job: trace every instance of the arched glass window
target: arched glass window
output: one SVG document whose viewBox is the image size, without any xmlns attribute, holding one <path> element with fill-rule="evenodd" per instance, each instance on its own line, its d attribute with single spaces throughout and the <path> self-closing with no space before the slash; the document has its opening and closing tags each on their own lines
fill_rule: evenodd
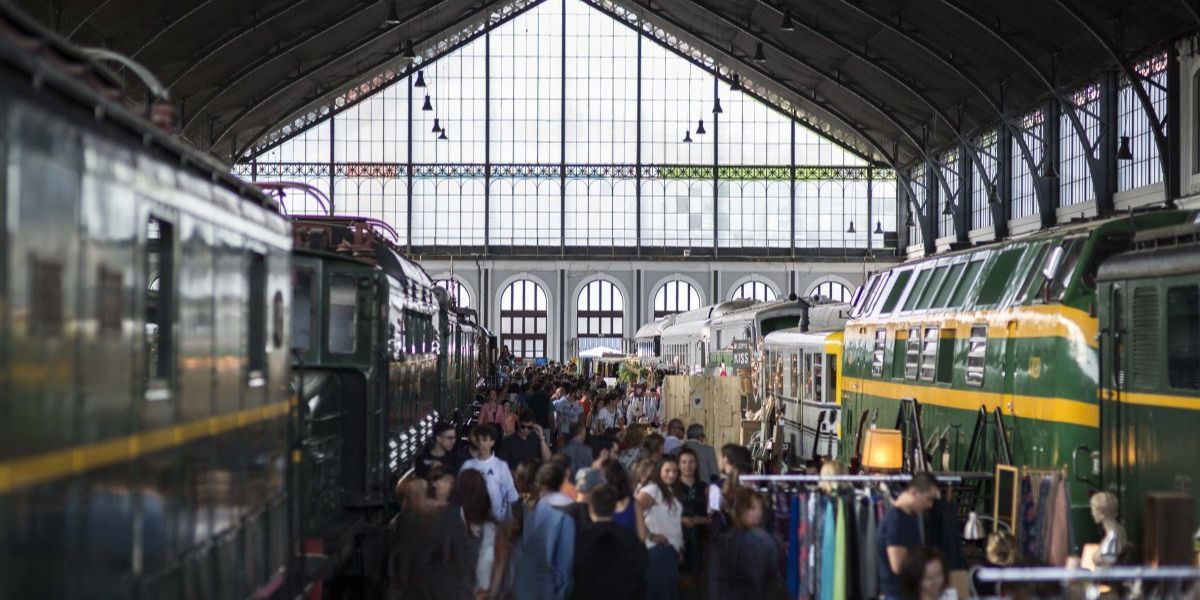
<svg viewBox="0 0 1200 600">
<path fill-rule="evenodd" d="M 463 308 L 471 308 L 471 299 L 470 294 L 466 287 L 455 279 L 451 278 L 434 280 L 435 285 L 446 290 L 452 300 L 453 299 L 458 307 Z"/>
<path fill-rule="evenodd" d="M 515 357 L 519 359 L 537 359 L 546 357 L 548 315 L 548 303 L 545 291 L 535 282 L 528 280 L 517 280 L 508 285 L 501 294 L 500 329 L 500 343 L 509 347 Z"/>
<path fill-rule="evenodd" d="M 688 282 L 680 280 L 673 280 L 665 283 L 657 290 L 653 301 L 655 319 L 690 310 L 701 308 L 700 296 L 694 287 Z"/>
<path fill-rule="evenodd" d="M 605 346 L 620 350 L 623 333 L 623 295 L 613 282 L 598 280 L 589 283 L 581 290 L 577 300 L 577 333 L 579 340 L 579 350 L 585 350 L 599 346 Z"/>
<path fill-rule="evenodd" d="M 762 281 L 752 280 L 742 284 L 735 289 L 730 299 L 735 300 L 745 299 L 756 300 L 762 302 L 769 302 L 777 299 L 777 294 L 768 284 Z"/>
<path fill-rule="evenodd" d="M 835 281 L 826 281 L 816 286 L 812 291 L 811 296 L 822 296 L 836 302 L 849 302 L 852 297 L 852 290 L 843 284 Z"/>
</svg>

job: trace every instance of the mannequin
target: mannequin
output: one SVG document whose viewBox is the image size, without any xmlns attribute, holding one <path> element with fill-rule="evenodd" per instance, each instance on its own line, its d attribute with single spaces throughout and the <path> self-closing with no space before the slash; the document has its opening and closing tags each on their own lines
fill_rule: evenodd
<svg viewBox="0 0 1200 600">
<path fill-rule="evenodd" d="M 1096 523 L 1103 526 L 1105 533 L 1094 560 L 1097 566 L 1110 566 L 1116 563 L 1118 559 L 1128 547 L 1128 542 L 1125 529 L 1118 520 L 1119 502 L 1114 494 L 1107 492 L 1101 492 L 1092 496 L 1090 500 L 1090 506 L 1093 518 Z"/>
</svg>

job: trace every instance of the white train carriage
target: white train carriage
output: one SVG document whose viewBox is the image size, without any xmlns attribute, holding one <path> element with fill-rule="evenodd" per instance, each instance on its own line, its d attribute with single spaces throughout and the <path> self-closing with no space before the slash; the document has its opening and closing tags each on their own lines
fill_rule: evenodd
<svg viewBox="0 0 1200 600">
<path fill-rule="evenodd" d="M 840 327 L 806 331 L 798 327 L 771 332 L 764 337 L 763 393 L 777 396 L 781 401 L 782 413 L 779 417 L 779 457 L 790 465 L 796 466 L 812 462 L 816 458 L 835 459 L 838 455 L 841 383 L 839 372 L 842 350 L 842 332 Z"/>
</svg>

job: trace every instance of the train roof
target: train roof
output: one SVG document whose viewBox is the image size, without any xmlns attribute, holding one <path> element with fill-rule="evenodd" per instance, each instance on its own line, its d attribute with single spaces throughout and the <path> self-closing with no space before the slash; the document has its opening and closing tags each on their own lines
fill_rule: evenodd
<svg viewBox="0 0 1200 600">
<path fill-rule="evenodd" d="M 1098 281 L 1116 281 L 1157 277 L 1169 277 L 1200 273 L 1200 211 L 1193 211 L 1181 224 L 1139 231 L 1134 238 L 1134 250 L 1115 255 L 1107 260 L 1100 266 L 1097 276 Z"/>
<path fill-rule="evenodd" d="M 648 338 L 660 336 L 665 328 L 674 324 L 676 315 L 672 314 L 658 319 L 645 324 L 638 329 L 634 338 Z"/>
<path fill-rule="evenodd" d="M 709 324 L 718 325 L 727 323 L 742 322 L 778 315 L 794 314 L 798 315 L 802 314 L 805 308 L 799 299 L 780 299 L 775 301 L 765 302 L 756 302 L 727 312 L 722 315 L 711 318 Z"/>
<path fill-rule="evenodd" d="M 94 119 L 109 123 L 129 135 L 128 144 L 170 159 L 173 167 L 219 185 L 247 202 L 277 213 L 279 209 L 275 200 L 230 173 L 227 166 L 163 130 L 144 115 L 138 114 L 118 101 L 121 96 L 121 79 L 83 53 L 81 49 L 43 26 L 5 2 L 0 2 L 0 65 L 28 75 L 34 88 L 43 93 L 48 90 L 77 105 Z M 214 205 L 221 206 L 219 199 L 210 198 Z"/>
<path fill-rule="evenodd" d="M 824 344 L 830 335 L 843 331 L 838 328 L 826 328 L 818 330 L 803 330 L 797 327 L 778 330 L 767 334 L 764 338 L 764 343 L 768 346 L 788 346 L 814 344 Z"/>
<path fill-rule="evenodd" d="M 682 337 L 705 338 L 709 334 L 710 328 L 710 321 L 706 319 L 677 324 L 666 328 L 662 331 L 662 338 L 665 341 Z"/>
<path fill-rule="evenodd" d="M 406 286 L 430 290 L 434 287 L 431 278 L 421 265 L 402 255 L 399 249 L 390 243 L 371 226 L 368 219 L 359 220 L 343 217 L 320 217 L 307 216 L 293 218 L 293 229 L 294 245 L 295 249 L 329 254 L 380 266 L 383 270 Z"/>
</svg>

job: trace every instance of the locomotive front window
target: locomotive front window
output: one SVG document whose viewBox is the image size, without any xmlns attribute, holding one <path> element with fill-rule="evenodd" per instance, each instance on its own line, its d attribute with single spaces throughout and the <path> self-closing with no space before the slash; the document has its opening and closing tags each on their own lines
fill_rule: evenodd
<svg viewBox="0 0 1200 600">
<path fill-rule="evenodd" d="M 1061 261 L 1054 276 L 1053 280 L 1044 281 L 1040 290 L 1040 295 L 1044 298 L 1055 300 L 1061 299 L 1065 293 L 1077 266 L 1086 241 L 1084 238 L 1075 238 L 1062 243 L 1063 251 Z M 1094 255 L 1100 251 L 1101 243 L 1097 243 Z M 1093 259 L 1093 263 L 1100 264 Z"/>
<path fill-rule="evenodd" d="M 330 279 L 329 324 L 329 352 L 337 354 L 350 354 L 355 353 L 357 321 L 356 299 L 357 281 L 355 276 L 350 274 L 333 274 Z"/>
<path fill-rule="evenodd" d="M 1200 389 L 1200 289 L 1195 285 L 1169 287 L 1167 298 L 1168 322 L 1167 333 L 1167 355 L 1169 383 L 1172 388 L 1192 390 Z"/>
<path fill-rule="evenodd" d="M 312 333 L 315 316 L 316 301 L 314 295 L 316 288 L 314 284 L 314 274 L 311 269 L 303 268 L 295 268 L 292 275 L 293 291 L 293 308 L 291 342 L 292 348 L 299 351 L 307 351 L 311 346 Z"/>
</svg>

